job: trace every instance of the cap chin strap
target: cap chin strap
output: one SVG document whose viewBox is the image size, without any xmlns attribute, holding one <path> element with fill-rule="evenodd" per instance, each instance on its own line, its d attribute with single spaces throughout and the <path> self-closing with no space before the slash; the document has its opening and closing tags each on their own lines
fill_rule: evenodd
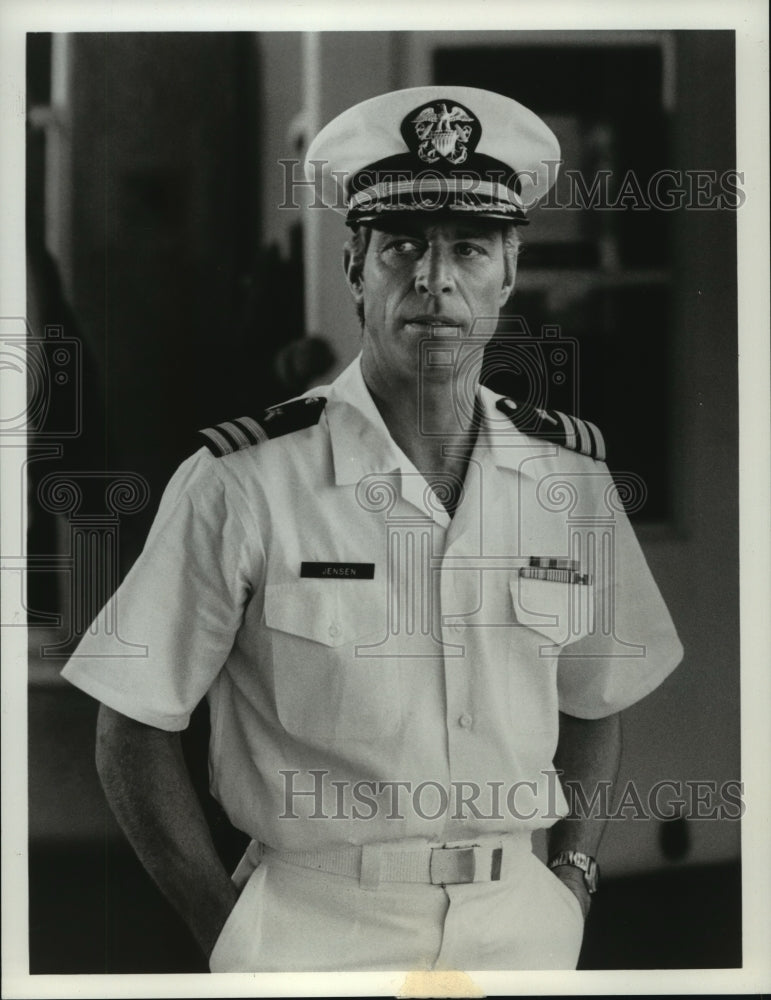
<svg viewBox="0 0 771 1000">
<path fill-rule="evenodd" d="M 521 199 L 515 191 L 501 183 L 489 181 L 477 181 L 470 186 L 467 178 L 448 178 L 436 176 L 432 178 L 423 178 L 419 182 L 407 181 L 384 181 L 356 192 L 350 197 L 347 224 L 378 218 L 389 212 L 435 212 L 444 211 L 489 217 L 522 224 L 526 221 Z"/>
</svg>

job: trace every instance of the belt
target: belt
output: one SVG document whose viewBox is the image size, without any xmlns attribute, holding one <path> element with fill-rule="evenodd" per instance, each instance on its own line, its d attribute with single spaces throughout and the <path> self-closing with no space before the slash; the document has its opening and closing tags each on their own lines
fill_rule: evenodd
<svg viewBox="0 0 771 1000">
<path fill-rule="evenodd" d="M 493 882 L 505 877 L 506 859 L 515 849 L 518 853 L 531 851 L 530 838 L 512 835 L 482 844 L 444 845 L 420 845 L 402 848 L 389 844 L 351 846 L 332 851 L 277 851 L 264 844 L 263 851 L 266 856 L 300 867 L 351 878 L 357 878 L 363 888 L 376 888 L 380 882 L 399 883 L 420 883 L 440 886 L 455 884 Z"/>
</svg>

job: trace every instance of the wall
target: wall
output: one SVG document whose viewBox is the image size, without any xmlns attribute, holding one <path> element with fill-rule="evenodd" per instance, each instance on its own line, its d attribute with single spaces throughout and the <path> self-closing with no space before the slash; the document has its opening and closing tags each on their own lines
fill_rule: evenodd
<svg viewBox="0 0 771 1000">
<path fill-rule="evenodd" d="M 265 181 L 263 203 L 266 241 L 277 240 L 282 247 L 288 247 L 290 228 L 298 223 L 298 211 L 275 208 L 284 202 L 284 169 L 278 166 L 279 159 L 294 158 L 302 163 L 309 138 L 344 109 L 357 102 L 401 85 L 403 40 L 399 32 L 364 32 L 352 33 L 329 32 L 301 35 L 269 32 L 258 37 L 266 85 L 263 157 Z M 304 213 L 306 292 L 306 332 L 326 338 L 338 359 L 328 375 L 335 376 L 358 352 L 360 330 L 342 275 L 342 246 L 348 235 L 342 215 L 325 210 Z M 299 187 L 295 193 L 297 204 L 306 204 L 307 190 Z M 303 170 L 298 165 L 295 176 L 301 179 Z"/>
<path fill-rule="evenodd" d="M 648 558 L 678 627 L 686 652 L 684 663 L 660 690 L 628 712 L 624 773 L 647 785 L 660 778 L 725 781 L 740 778 L 738 568 L 738 409 L 735 214 L 708 210 L 679 212 L 673 230 L 675 261 L 676 360 L 672 376 L 677 398 L 677 418 L 674 430 L 682 500 L 676 524 L 662 537 L 643 533 Z M 735 167 L 733 136 L 733 96 L 725 81 L 733 79 L 733 54 L 723 32 L 677 33 L 677 100 L 672 127 L 675 168 L 728 170 Z M 690 823 L 693 849 L 689 860 L 712 861 L 739 855 L 740 823 L 699 820 Z M 609 856 L 623 866 L 659 862 L 655 825 L 635 823 L 628 839 L 613 829 L 606 844 Z"/>
</svg>

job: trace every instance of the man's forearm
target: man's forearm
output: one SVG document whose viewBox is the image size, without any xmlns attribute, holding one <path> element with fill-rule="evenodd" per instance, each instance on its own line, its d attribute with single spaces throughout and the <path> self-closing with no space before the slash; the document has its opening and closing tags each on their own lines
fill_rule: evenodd
<svg viewBox="0 0 771 1000">
<path fill-rule="evenodd" d="M 593 720 L 581 719 L 560 713 L 559 742 L 554 762 L 564 785 L 580 788 L 582 795 L 567 793 L 570 813 L 549 830 L 547 841 L 549 858 L 563 851 L 572 850 L 596 857 L 607 820 L 601 815 L 591 816 L 592 810 L 583 810 L 581 803 L 591 803 L 598 789 L 604 789 L 610 802 L 618 775 L 621 753 L 621 723 L 619 714 Z M 561 867 L 554 870 L 578 895 L 586 912 L 589 900 L 583 882 L 583 875 L 578 869 Z"/>
<path fill-rule="evenodd" d="M 171 733 L 144 725 L 102 706 L 97 727 L 97 769 L 111 808 L 142 863 L 190 928 L 197 942 L 207 958 L 237 897 L 237 892 L 218 856 L 183 757 L 178 733 Z"/>
</svg>

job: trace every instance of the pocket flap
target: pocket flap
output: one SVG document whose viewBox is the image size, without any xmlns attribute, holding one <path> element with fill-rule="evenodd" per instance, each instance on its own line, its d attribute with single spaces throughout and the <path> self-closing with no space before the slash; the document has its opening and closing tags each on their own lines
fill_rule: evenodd
<svg viewBox="0 0 771 1000">
<path fill-rule="evenodd" d="M 556 645 L 567 645 L 589 634 L 594 629 L 594 586 L 590 584 L 567 583 L 534 579 L 513 574 L 510 580 L 510 587 L 515 615 L 518 622 L 541 633 Z"/>
<path fill-rule="evenodd" d="M 382 590 L 372 581 L 327 580 L 303 579 L 292 583 L 266 586 L 264 607 L 266 624 L 271 628 L 298 636 L 332 647 L 342 646 L 362 637 L 384 629 L 386 609 Z"/>
</svg>

